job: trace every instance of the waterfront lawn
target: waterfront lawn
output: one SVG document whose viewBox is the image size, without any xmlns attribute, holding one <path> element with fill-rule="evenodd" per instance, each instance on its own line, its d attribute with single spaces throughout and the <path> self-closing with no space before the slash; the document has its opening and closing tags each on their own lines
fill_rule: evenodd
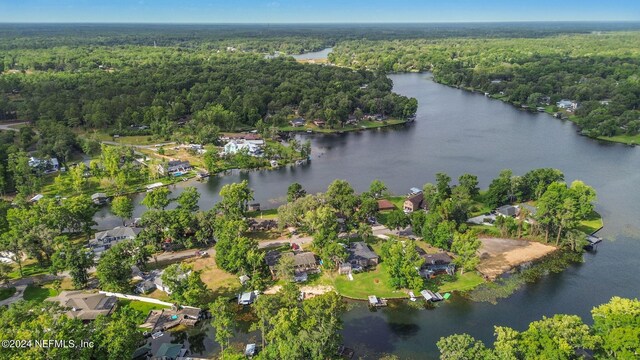
<svg viewBox="0 0 640 360">
<path fill-rule="evenodd" d="M 6 288 L 0 289 L 0 301 L 3 300 L 7 299 L 14 295 L 16 291 L 16 288 L 14 287 L 8 287 L 10 288 Z"/>
<path fill-rule="evenodd" d="M 366 300 L 369 295 L 375 295 L 382 298 L 402 298 L 407 297 L 406 293 L 400 290 L 396 290 L 390 285 L 391 279 L 387 271 L 385 264 L 381 263 L 373 270 L 361 273 L 353 274 L 354 281 L 351 281 L 344 275 L 337 276 L 335 280 L 335 287 L 337 292 L 341 295 L 349 298 L 356 299 Z"/>
<path fill-rule="evenodd" d="M 247 212 L 246 216 L 249 217 L 257 219 L 277 219 L 278 213 L 277 207 L 273 209 L 262 210 L 260 211 L 255 211 Z"/>
<path fill-rule="evenodd" d="M 438 285 L 438 289 L 441 293 L 454 291 L 458 291 L 462 292 L 471 290 L 485 282 L 481 275 L 476 272 L 471 271 L 463 273 L 461 276 L 458 272 L 454 277 L 448 276 L 449 280 L 442 276 L 442 283 Z M 437 277 L 438 280 L 441 277 Z"/>
<path fill-rule="evenodd" d="M 602 218 L 600 214 L 592 210 L 592 213 L 584 220 L 579 223 L 578 230 L 579 230 L 587 234 L 591 234 L 603 227 L 603 222 Z"/>
<path fill-rule="evenodd" d="M 598 137 L 598 139 L 607 141 L 616 142 L 622 143 L 630 145 L 640 145 L 640 134 L 636 135 L 619 135 L 610 137 L 604 136 Z"/>
<path fill-rule="evenodd" d="M 24 300 L 29 301 L 43 302 L 46 298 L 56 296 L 57 292 L 52 288 L 48 287 L 44 287 L 36 285 L 28 285 L 24 292 L 23 296 Z"/>
<path fill-rule="evenodd" d="M 362 120 L 356 125 L 347 125 L 341 128 L 335 128 L 319 127 L 312 124 L 308 124 L 300 127 L 288 126 L 283 126 L 279 127 L 279 131 L 292 132 L 303 132 L 310 131 L 318 133 L 334 133 L 379 128 L 401 124 L 405 123 L 407 120 L 397 119 L 389 119 L 384 121 L 368 121 Z"/>
</svg>

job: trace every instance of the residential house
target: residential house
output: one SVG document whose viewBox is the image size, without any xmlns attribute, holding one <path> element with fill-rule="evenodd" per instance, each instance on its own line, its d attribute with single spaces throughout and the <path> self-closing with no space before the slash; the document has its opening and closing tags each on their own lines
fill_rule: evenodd
<svg viewBox="0 0 640 360">
<path fill-rule="evenodd" d="M 420 190 L 420 192 L 409 195 L 404 202 L 403 206 L 404 212 L 409 213 L 421 209 L 425 209 L 426 205 L 424 201 L 424 195 Z"/>
<path fill-rule="evenodd" d="M 184 357 L 188 354 L 188 349 L 184 348 L 183 344 L 164 343 L 160 345 L 160 346 L 153 357 L 154 360 L 176 360 Z"/>
<path fill-rule="evenodd" d="M 116 296 L 109 296 L 99 293 L 87 293 L 83 291 L 63 291 L 58 296 L 47 298 L 46 301 L 55 302 L 59 303 L 63 307 L 69 309 L 66 313 L 68 317 L 85 321 L 95 320 L 100 315 L 110 315 L 115 308 L 117 301 Z"/>
<path fill-rule="evenodd" d="M 246 292 L 238 295 L 238 304 L 241 305 L 249 305 L 253 303 L 257 297 L 257 291 L 252 291 L 250 292 Z"/>
<path fill-rule="evenodd" d="M 579 105 L 578 102 L 570 100 L 564 99 L 562 99 L 556 103 L 556 106 L 561 109 L 564 109 L 568 111 L 573 111 L 577 109 Z"/>
<path fill-rule="evenodd" d="M 379 256 L 372 250 L 369 247 L 365 242 L 353 242 L 347 250 L 349 255 L 347 261 L 353 267 L 360 267 L 364 268 L 376 266 L 379 262 Z"/>
<path fill-rule="evenodd" d="M 255 156 L 259 156 L 263 153 L 261 147 L 253 143 L 246 140 L 231 140 L 225 144 L 223 150 L 223 155 L 233 155 L 237 153 L 242 151 L 246 151 L 248 155 Z"/>
<path fill-rule="evenodd" d="M 60 170 L 60 165 L 58 159 L 54 157 L 49 159 L 41 159 L 34 157 L 30 157 L 28 163 L 31 168 L 40 170 L 45 173 L 51 173 L 56 172 Z"/>
<path fill-rule="evenodd" d="M 170 295 L 172 292 L 168 285 L 163 282 L 162 277 L 164 270 L 157 273 L 153 280 L 153 282 L 158 290 L 160 290 Z M 177 276 L 177 280 L 181 281 L 185 280 L 190 273 L 192 272 L 188 270 L 188 272 L 180 274 Z"/>
<path fill-rule="evenodd" d="M 520 214 L 520 213 L 523 209 L 526 210 L 530 217 L 531 216 L 535 216 L 537 213 L 537 208 L 534 206 L 524 203 L 518 205 L 518 214 Z"/>
<path fill-rule="evenodd" d="M 96 193 L 91 196 L 92 201 L 97 205 L 103 205 L 107 203 L 108 202 L 108 198 L 106 194 L 104 193 Z"/>
<path fill-rule="evenodd" d="M 395 209 L 395 205 L 390 201 L 385 199 L 380 199 L 382 200 L 377 200 L 378 208 L 379 211 L 390 210 L 391 210 Z"/>
<path fill-rule="evenodd" d="M 273 277 L 277 277 L 276 270 L 276 266 L 282 257 L 293 257 L 294 269 L 296 277 L 301 281 L 306 278 L 306 274 L 310 273 L 314 273 L 318 271 L 318 263 L 313 253 L 309 252 L 289 252 L 271 251 L 265 255 L 265 261 L 267 264 Z"/>
<path fill-rule="evenodd" d="M 101 254 L 101 253 L 120 241 L 134 239 L 143 229 L 131 227 L 115 227 L 114 229 L 98 232 L 94 235 L 94 239 L 89 240 L 89 246 L 98 258 Z"/>
<path fill-rule="evenodd" d="M 158 172 L 162 175 L 173 175 L 182 174 L 192 169 L 192 167 L 189 161 L 177 160 L 172 160 L 166 164 L 162 164 L 158 165 Z"/>
<path fill-rule="evenodd" d="M 439 273 L 445 273 L 453 275 L 455 271 L 455 266 L 451 257 L 445 252 L 441 252 L 433 254 L 426 253 L 424 250 L 418 247 L 417 250 L 421 257 L 425 260 L 421 268 L 422 272 L 421 273 L 426 276 L 429 277 Z"/>
<path fill-rule="evenodd" d="M 316 119 L 315 121 L 314 119 L 314 124 L 319 127 L 323 127 L 327 124 L 326 123 L 325 121 L 320 119 Z"/>
<path fill-rule="evenodd" d="M 301 118 L 297 118 L 290 121 L 290 124 L 294 127 L 301 127 L 305 125 L 306 123 L 305 119 Z"/>
<path fill-rule="evenodd" d="M 515 206 L 509 205 L 504 205 L 499 207 L 495 210 L 498 215 L 506 217 L 512 217 L 517 215 L 518 210 Z"/>
</svg>

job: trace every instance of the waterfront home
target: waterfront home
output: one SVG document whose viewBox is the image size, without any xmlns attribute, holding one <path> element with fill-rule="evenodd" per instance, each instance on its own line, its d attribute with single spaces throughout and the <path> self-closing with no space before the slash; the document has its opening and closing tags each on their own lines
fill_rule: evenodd
<svg viewBox="0 0 640 360">
<path fill-rule="evenodd" d="M 347 250 L 348 256 L 347 262 L 353 268 L 361 267 L 362 268 L 375 267 L 379 262 L 379 256 L 372 250 L 369 247 L 365 242 L 353 242 Z"/>
<path fill-rule="evenodd" d="M 144 323 L 139 327 L 150 329 L 151 333 L 158 331 L 165 331 L 179 325 L 191 326 L 195 326 L 199 320 L 203 318 L 205 313 L 199 308 L 187 306 L 177 307 L 174 306 L 170 309 L 153 310 L 149 311 Z"/>
<path fill-rule="evenodd" d="M 223 148 L 223 155 L 233 155 L 239 152 L 246 151 L 248 155 L 255 156 L 259 156 L 262 154 L 262 150 L 260 146 L 248 141 L 244 140 L 231 140 L 225 144 Z"/>
<path fill-rule="evenodd" d="M 95 205 L 103 205 L 107 203 L 108 202 L 108 198 L 106 194 L 104 193 L 96 193 L 92 195 L 91 194 L 91 198 Z"/>
<path fill-rule="evenodd" d="M 319 127 L 323 127 L 327 124 L 326 123 L 325 121 L 320 119 L 316 119 L 315 121 L 314 119 L 314 124 Z"/>
<path fill-rule="evenodd" d="M 265 255 L 265 261 L 273 277 L 277 278 L 276 267 L 281 258 L 286 257 L 293 257 L 294 269 L 294 279 L 297 282 L 301 282 L 306 281 L 307 274 L 312 273 L 316 273 L 318 270 L 318 263 L 315 256 L 312 252 L 289 252 L 271 251 Z"/>
<path fill-rule="evenodd" d="M 562 99 L 556 103 L 556 106 L 561 109 L 564 109 L 568 111 L 572 111 L 576 110 L 579 106 L 578 102 L 570 100 L 564 99 Z"/>
<path fill-rule="evenodd" d="M 504 205 L 499 207 L 495 210 L 498 215 L 506 217 L 511 217 L 516 216 L 518 212 L 518 208 L 514 206 L 510 205 Z"/>
<path fill-rule="evenodd" d="M 418 247 L 417 250 L 421 258 L 425 260 L 421 268 L 421 274 L 428 278 L 441 273 L 445 273 L 451 275 L 455 274 L 455 266 L 451 257 L 445 252 L 440 252 L 433 254 L 426 253 L 424 250 Z"/>
<path fill-rule="evenodd" d="M 180 358 L 184 358 L 188 353 L 188 349 L 185 349 L 183 344 L 164 343 L 160 345 L 160 346 L 153 357 L 153 359 L 164 360 L 176 360 Z"/>
<path fill-rule="evenodd" d="M 89 246 L 96 257 L 100 257 L 101 253 L 117 243 L 118 243 L 124 240 L 133 240 L 143 229 L 131 227 L 115 227 L 114 229 L 98 232 L 94 236 L 94 238 L 89 240 Z"/>
<path fill-rule="evenodd" d="M 426 205 L 424 201 L 424 195 L 420 190 L 420 192 L 409 195 L 404 202 L 403 207 L 405 213 L 410 213 L 416 211 L 420 209 L 425 209 Z"/>
<path fill-rule="evenodd" d="M 534 206 L 524 203 L 517 205 L 518 209 L 518 215 L 523 209 L 526 210 L 528 212 L 529 216 L 535 216 L 537 213 L 537 208 Z"/>
<path fill-rule="evenodd" d="M 380 199 L 382 200 L 377 200 L 378 207 L 378 211 L 390 210 L 394 210 L 395 209 L 395 205 L 390 201 L 385 199 Z"/>
<path fill-rule="evenodd" d="M 165 164 L 158 165 L 158 172 L 162 175 L 176 175 L 185 173 L 192 169 L 192 167 L 189 161 L 177 160 L 172 160 Z"/>
<path fill-rule="evenodd" d="M 63 291 L 57 296 L 44 299 L 47 301 L 56 302 L 68 310 L 65 314 L 70 318 L 79 319 L 85 321 L 95 320 L 99 315 L 110 315 L 115 308 L 117 301 L 116 296 L 110 296 L 100 293 L 89 293 L 82 291 Z"/>
<path fill-rule="evenodd" d="M 290 121 L 290 124 L 294 127 L 301 127 L 305 125 L 306 123 L 305 119 L 301 118 L 297 118 Z"/>
</svg>

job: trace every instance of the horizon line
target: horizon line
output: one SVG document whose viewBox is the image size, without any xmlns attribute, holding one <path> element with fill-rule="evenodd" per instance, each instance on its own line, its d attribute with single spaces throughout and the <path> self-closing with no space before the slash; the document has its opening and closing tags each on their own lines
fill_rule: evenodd
<svg viewBox="0 0 640 360">
<path fill-rule="evenodd" d="M 385 25 L 389 24 L 396 25 L 418 25 L 441 24 L 502 24 L 525 23 L 640 23 L 640 19 L 634 20 L 586 20 L 498 20 L 466 21 L 439 21 L 417 22 L 398 22 L 390 21 L 368 22 L 335 22 L 329 21 L 307 22 L 175 22 L 143 21 L 129 22 L 107 21 L 102 22 L 62 21 L 41 22 L 17 21 L 8 22 L 0 21 L 0 25 L 81 25 L 175 25 Z"/>
</svg>

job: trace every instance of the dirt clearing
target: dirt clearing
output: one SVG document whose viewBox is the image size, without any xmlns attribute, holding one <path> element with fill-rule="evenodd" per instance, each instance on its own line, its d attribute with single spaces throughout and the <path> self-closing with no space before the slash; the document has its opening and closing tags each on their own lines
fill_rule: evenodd
<svg viewBox="0 0 640 360">
<path fill-rule="evenodd" d="M 513 268 L 525 263 L 531 262 L 539 259 L 557 250 L 554 246 L 525 240 L 521 240 L 497 238 L 481 238 L 482 245 L 479 250 L 480 258 L 480 264 L 477 268 L 483 275 L 492 280 Z"/>
</svg>

